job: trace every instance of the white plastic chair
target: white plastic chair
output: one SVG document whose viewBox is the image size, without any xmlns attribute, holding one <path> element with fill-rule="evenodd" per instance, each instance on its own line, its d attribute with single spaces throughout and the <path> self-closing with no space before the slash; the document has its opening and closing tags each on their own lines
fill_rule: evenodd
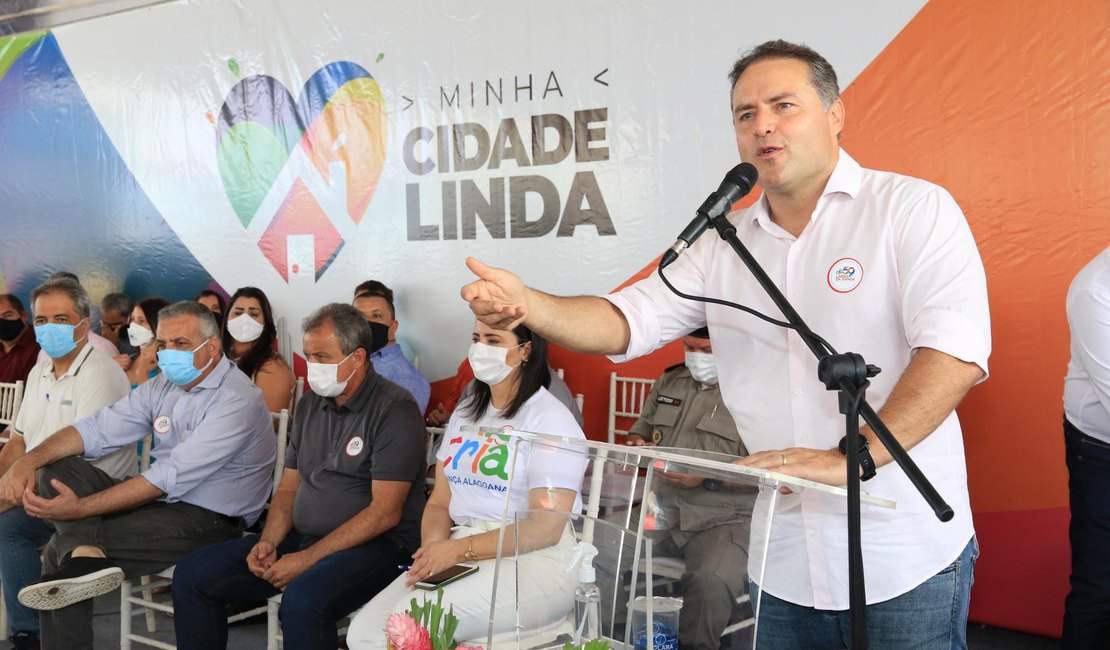
<svg viewBox="0 0 1110 650">
<path fill-rule="evenodd" d="M 155 574 L 140 577 L 137 586 L 134 580 L 125 579 L 121 585 L 120 614 L 120 650 L 130 650 L 132 643 L 168 650 L 176 650 L 176 646 L 133 631 L 133 617 L 141 614 L 145 615 L 147 633 L 153 633 L 156 629 L 155 611 L 171 615 L 174 611 L 172 602 L 158 602 L 153 599 L 153 591 L 171 585 L 175 565 Z M 270 413 L 279 423 L 277 434 L 278 453 L 274 471 L 273 490 L 277 489 L 284 467 L 284 452 L 288 438 L 290 415 L 288 409 L 283 409 L 278 413 Z M 232 623 L 266 612 L 267 606 L 260 606 L 228 617 L 228 622 Z M 140 463 L 141 470 L 149 468 L 152 436 L 148 435 L 144 440 L 142 457 Z"/>
<path fill-rule="evenodd" d="M 21 379 L 13 383 L 0 383 L 0 443 L 7 443 L 11 436 L 5 435 L 9 427 L 14 425 L 20 409 L 23 395 L 24 383 Z M 0 594 L 0 641 L 7 640 L 9 636 L 9 625 L 5 603 L 2 594 Z"/>
<path fill-rule="evenodd" d="M 13 383 L 0 383 L 0 433 L 5 432 L 8 427 L 14 425 L 20 409 L 24 390 L 24 383 L 21 379 Z M 6 443 L 10 439 L 6 434 L 0 437 L 0 442 Z"/>
<path fill-rule="evenodd" d="M 293 416 L 296 412 L 296 409 L 304 394 L 305 378 L 303 377 L 297 377 L 292 390 L 288 409 L 290 416 L 290 420 L 292 421 Z"/>
<path fill-rule="evenodd" d="M 628 436 L 628 429 L 618 429 L 616 425 L 617 418 L 638 418 L 655 380 L 638 378 L 622 377 L 613 372 L 610 376 L 610 387 L 608 421 L 608 434 L 607 439 L 610 444 L 616 444 L 618 435 L 623 436 Z"/>
<path fill-rule="evenodd" d="M 426 466 L 430 468 L 434 466 L 436 462 L 435 454 L 439 444 L 445 432 L 444 427 L 432 427 L 427 427 L 426 446 Z M 425 482 L 428 487 L 433 486 L 435 481 L 434 477 L 426 477 Z"/>
</svg>

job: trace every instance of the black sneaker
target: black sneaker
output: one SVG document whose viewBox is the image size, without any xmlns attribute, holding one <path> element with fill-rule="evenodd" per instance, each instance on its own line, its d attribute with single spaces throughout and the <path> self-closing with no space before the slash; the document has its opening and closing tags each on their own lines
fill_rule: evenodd
<svg viewBox="0 0 1110 650">
<path fill-rule="evenodd" d="M 40 610 L 54 610 L 113 591 L 120 586 L 124 578 L 124 572 L 107 558 L 74 557 L 70 559 L 56 572 L 46 575 L 39 581 L 21 589 L 18 595 L 19 602 L 25 606 Z"/>
<path fill-rule="evenodd" d="M 12 634 L 9 638 L 13 650 L 40 650 L 40 643 L 38 638 L 35 634 L 30 632 L 20 631 Z"/>
</svg>

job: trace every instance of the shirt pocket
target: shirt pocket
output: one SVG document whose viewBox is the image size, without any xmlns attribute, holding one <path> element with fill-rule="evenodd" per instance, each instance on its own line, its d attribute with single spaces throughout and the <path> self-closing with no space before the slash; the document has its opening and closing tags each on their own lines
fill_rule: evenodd
<svg viewBox="0 0 1110 650">
<path fill-rule="evenodd" d="M 681 416 L 681 407 L 676 405 L 657 403 L 655 411 L 650 419 L 651 430 L 646 440 L 660 446 L 674 446 L 675 438 L 673 431 Z"/>
<path fill-rule="evenodd" d="M 735 424 L 730 415 L 726 411 L 722 413 L 723 406 L 714 411 L 703 416 L 697 425 L 698 434 L 698 446 L 700 450 L 736 456 L 747 456 L 747 451 L 741 440 Z"/>
<path fill-rule="evenodd" d="M 677 422 L 681 413 L 680 406 L 659 403 L 650 421 L 653 427 L 663 427 L 672 428 Z"/>
</svg>

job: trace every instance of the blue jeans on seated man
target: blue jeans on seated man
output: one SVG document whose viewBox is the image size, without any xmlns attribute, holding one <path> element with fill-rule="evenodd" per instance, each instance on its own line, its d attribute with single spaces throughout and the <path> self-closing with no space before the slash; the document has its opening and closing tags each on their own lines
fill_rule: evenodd
<svg viewBox="0 0 1110 650">
<path fill-rule="evenodd" d="M 338 646 L 337 622 L 363 605 L 400 574 L 399 565 L 410 563 L 411 555 L 393 541 L 380 537 L 361 545 L 331 554 L 290 582 L 284 591 L 279 611 L 285 647 L 308 650 L 327 648 L 333 650 Z M 177 647 L 191 650 L 224 649 L 227 643 L 228 629 L 226 604 L 239 601 L 261 601 L 279 593 L 278 589 L 249 571 L 245 558 L 258 540 L 257 534 L 202 548 L 185 557 L 176 566 L 172 586 Z M 304 549 L 319 539 L 292 531 L 277 547 L 278 557 Z"/>
<path fill-rule="evenodd" d="M 979 553 L 977 540 L 973 537 L 956 560 L 943 570 L 906 594 L 866 607 L 868 646 L 872 650 L 965 650 L 967 621 L 974 566 Z M 851 620 L 849 611 L 818 610 L 793 604 L 763 592 L 761 597 L 757 636 L 759 650 L 833 649 L 851 647 Z M 749 580 L 749 592 L 752 603 L 756 602 L 758 586 Z"/>
<path fill-rule="evenodd" d="M 19 604 L 17 596 L 22 588 L 40 579 L 42 572 L 42 563 L 39 551 L 48 542 L 56 529 L 45 521 L 28 516 L 20 505 L 0 514 L 0 579 L 12 634 L 24 632 L 39 636 L 39 612 Z"/>
</svg>

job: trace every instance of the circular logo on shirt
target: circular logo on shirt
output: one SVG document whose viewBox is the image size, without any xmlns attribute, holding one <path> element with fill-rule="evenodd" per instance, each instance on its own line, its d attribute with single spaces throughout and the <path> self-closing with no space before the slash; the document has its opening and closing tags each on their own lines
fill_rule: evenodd
<svg viewBox="0 0 1110 650">
<path fill-rule="evenodd" d="M 346 446 L 346 451 L 347 455 L 353 457 L 358 455 L 363 450 L 363 440 L 357 436 L 350 439 Z"/>
<path fill-rule="evenodd" d="M 863 269 L 859 261 L 852 258 L 841 258 L 832 264 L 828 272 L 827 279 L 829 287 L 839 293 L 847 293 L 853 291 L 859 286 L 862 279 Z"/>
<path fill-rule="evenodd" d="M 153 426 L 154 432 L 160 435 L 163 435 L 169 432 L 171 427 L 171 418 L 166 415 L 161 415 L 154 420 Z"/>
</svg>

